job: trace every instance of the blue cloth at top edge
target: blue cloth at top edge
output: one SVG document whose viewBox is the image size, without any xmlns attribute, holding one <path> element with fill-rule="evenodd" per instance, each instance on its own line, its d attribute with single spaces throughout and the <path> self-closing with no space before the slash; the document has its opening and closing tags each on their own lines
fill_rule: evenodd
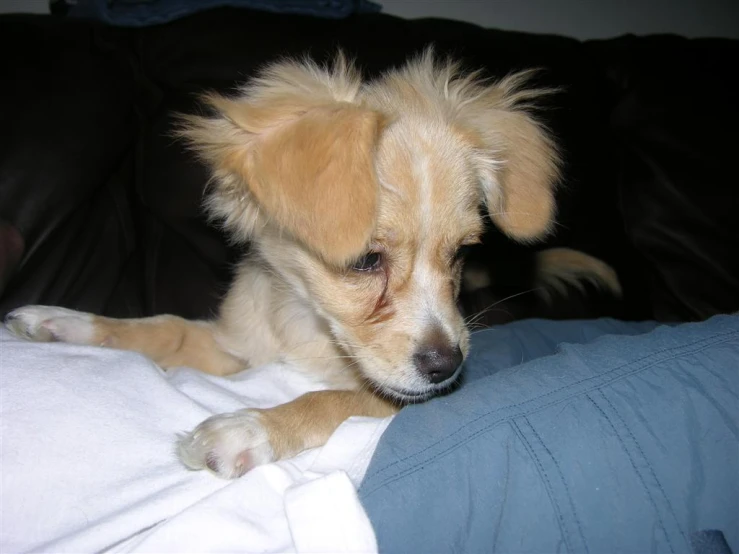
<svg viewBox="0 0 739 554">
<path fill-rule="evenodd" d="M 94 19 L 114 26 L 139 27 L 162 24 L 206 10 L 223 7 L 243 8 L 277 13 L 303 15 L 335 19 L 343 18 L 355 13 L 370 13 L 379 12 L 383 6 L 368 0 L 80 0 L 69 6 L 68 17 Z"/>
</svg>

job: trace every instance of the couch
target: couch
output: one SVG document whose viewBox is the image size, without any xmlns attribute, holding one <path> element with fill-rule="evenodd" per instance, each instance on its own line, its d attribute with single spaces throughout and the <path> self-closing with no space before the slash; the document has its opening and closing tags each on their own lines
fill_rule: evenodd
<svg viewBox="0 0 739 554">
<path fill-rule="evenodd" d="M 207 89 L 230 90 L 276 56 L 306 53 L 324 60 L 340 47 L 356 58 L 368 74 L 374 74 L 433 43 L 440 53 L 457 55 L 470 68 L 482 67 L 491 77 L 528 67 L 542 68 L 537 81 L 562 89 L 543 106 L 540 114 L 556 136 L 567 164 L 558 197 L 559 221 L 556 234 L 540 244 L 524 246 L 513 243 L 492 229 L 471 257 L 492 272 L 492 287 L 462 301 L 470 313 L 531 288 L 535 250 L 552 246 L 569 246 L 603 259 L 615 268 L 625 289 L 622 300 L 577 294 L 546 307 L 525 293 L 493 309 L 487 323 L 533 316 L 562 317 L 614 316 L 622 319 L 697 320 L 739 309 L 739 194 L 732 160 L 737 148 L 739 78 L 733 70 L 739 58 L 739 42 L 719 39 L 687 39 L 676 36 L 629 36 L 593 41 L 484 29 L 468 23 L 432 19 L 406 20 L 378 13 L 367 13 L 336 19 L 225 8 L 208 10 L 161 25 L 117 28 L 90 20 L 57 16 L 7 15 L 0 17 L 0 40 L 4 53 L 1 100 L 0 215 L 7 242 L 24 242 L 0 292 L 0 315 L 27 303 L 54 304 L 123 318 L 171 312 L 186 317 L 209 317 L 230 280 L 231 267 L 247 246 L 229 244 L 216 225 L 208 224 L 200 206 L 207 179 L 204 168 L 170 135 L 173 114 L 197 109 L 197 95 Z"/>
</svg>

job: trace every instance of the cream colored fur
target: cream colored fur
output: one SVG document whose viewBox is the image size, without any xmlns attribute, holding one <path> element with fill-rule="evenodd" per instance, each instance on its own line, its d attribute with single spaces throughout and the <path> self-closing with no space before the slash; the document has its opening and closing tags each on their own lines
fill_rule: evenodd
<svg viewBox="0 0 739 554">
<path fill-rule="evenodd" d="M 322 444 L 343 420 L 353 415 L 384 416 L 395 412 L 404 402 L 424 400 L 449 388 L 460 371 L 455 365 L 468 349 L 469 333 L 456 305 L 461 276 L 460 246 L 479 241 L 483 228 L 479 205 L 485 205 L 495 223 L 513 238 L 529 242 L 552 229 L 559 158 L 549 135 L 526 110 L 542 92 L 526 88 L 527 74 L 514 75 L 497 82 L 482 81 L 477 74 L 464 74 L 454 62 L 437 62 L 430 51 L 369 83 L 341 55 L 330 69 L 305 61 L 283 61 L 272 65 L 230 99 L 213 93 L 205 98 L 213 117 L 185 116 L 178 131 L 210 167 L 214 177 L 207 203 L 210 213 L 224 224 L 235 240 L 250 240 L 254 253 L 243 261 L 216 320 L 192 323 L 170 315 L 140 320 L 116 320 L 44 307 L 27 307 L 10 314 L 9 326 L 21 335 L 38 340 L 58 340 L 135 350 L 146 354 L 164 367 L 186 364 L 220 376 L 276 360 L 294 363 L 329 387 L 268 411 L 249 410 L 212 418 L 178 441 L 181 460 L 193 469 L 207 468 L 224 477 L 235 477 L 257 465 Z M 448 364 L 442 373 L 420 371 L 419 353 Z"/>
</svg>

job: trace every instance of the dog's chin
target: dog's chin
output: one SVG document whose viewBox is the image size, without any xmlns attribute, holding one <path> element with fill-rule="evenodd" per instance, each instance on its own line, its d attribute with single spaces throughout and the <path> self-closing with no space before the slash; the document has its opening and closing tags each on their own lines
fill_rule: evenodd
<svg viewBox="0 0 739 554">
<path fill-rule="evenodd" d="M 430 384 L 420 389 L 413 389 L 394 387 L 385 383 L 383 385 L 373 384 L 376 391 L 380 394 L 402 404 L 412 404 L 421 403 L 437 396 L 442 396 L 451 392 L 457 388 L 459 384 L 459 377 L 461 373 L 461 365 L 449 379 L 437 384 Z"/>
</svg>

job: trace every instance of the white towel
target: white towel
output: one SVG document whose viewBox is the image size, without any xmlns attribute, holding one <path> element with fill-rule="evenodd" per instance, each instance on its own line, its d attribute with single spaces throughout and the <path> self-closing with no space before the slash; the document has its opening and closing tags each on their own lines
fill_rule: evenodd
<svg viewBox="0 0 739 554">
<path fill-rule="evenodd" d="M 354 418 L 344 423 L 325 447 L 305 452 L 292 459 L 259 467 L 236 481 L 223 481 L 205 472 L 189 472 L 176 459 L 173 448 L 176 433 L 189 430 L 210 415 L 244 408 L 274 406 L 321 386 L 287 365 L 264 366 L 226 378 L 213 377 L 184 367 L 165 373 L 148 359 L 129 352 L 61 344 L 34 344 L 16 339 L 0 327 L 0 552 L 9 552 L 373 552 L 377 550 L 373 530 L 355 494 L 380 436 L 391 419 Z"/>
</svg>

